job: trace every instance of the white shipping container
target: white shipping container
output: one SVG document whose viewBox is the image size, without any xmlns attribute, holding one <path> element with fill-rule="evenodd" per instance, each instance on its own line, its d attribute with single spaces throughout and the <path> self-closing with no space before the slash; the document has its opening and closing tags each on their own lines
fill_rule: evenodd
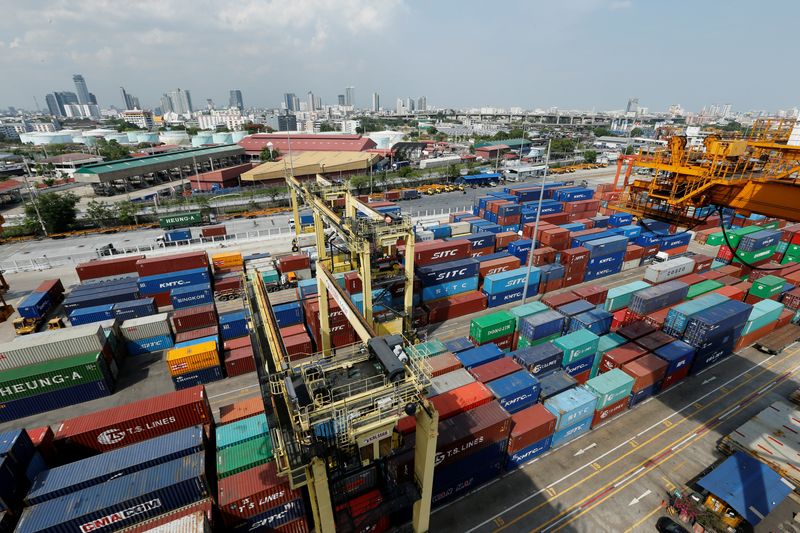
<svg viewBox="0 0 800 533">
<path fill-rule="evenodd" d="M 212 531 L 204 512 L 197 512 L 170 521 L 162 524 L 151 529 L 147 529 L 148 533 L 207 533 Z"/>
<path fill-rule="evenodd" d="M 644 280 L 654 283 L 661 283 L 675 279 L 694 272 L 695 264 L 694 260 L 688 257 L 679 257 L 661 263 L 653 264 L 647 267 L 644 274 Z"/>
<path fill-rule="evenodd" d="M 640 266 L 640 259 L 636 259 L 628 261 L 623 261 L 621 271 L 625 271 L 637 268 Z"/>
<path fill-rule="evenodd" d="M 456 222 L 450 223 L 451 229 L 451 235 L 455 236 L 458 235 L 464 235 L 470 233 L 470 222 Z"/>
<path fill-rule="evenodd" d="M 430 241 L 434 240 L 434 235 L 432 231 L 425 230 L 416 232 L 415 240 L 418 242 Z"/>
<path fill-rule="evenodd" d="M 475 381 L 474 377 L 465 369 L 462 368 L 436 377 L 432 378 L 430 384 L 428 397 L 432 397 L 436 395 L 441 394 L 462 386 L 466 385 Z"/>
<path fill-rule="evenodd" d="M 124 339 L 129 341 L 145 339 L 163 335 L 171 335 L 171 330 L 167 312 L 144 317 L 130 319 L 123 322 L 120 328 Z"/>
<path fill-rule="evenodd" d="M 106 341 L 106 337 L 102 327 L 97 324 L 86 324 L 86 325 L 71 327 L 18 337 L 13 341 L 0 345 L 0 370 L 6 370 L 23 366 L 45 362 L 69 356 L 101 351 Z"/>
</svg>

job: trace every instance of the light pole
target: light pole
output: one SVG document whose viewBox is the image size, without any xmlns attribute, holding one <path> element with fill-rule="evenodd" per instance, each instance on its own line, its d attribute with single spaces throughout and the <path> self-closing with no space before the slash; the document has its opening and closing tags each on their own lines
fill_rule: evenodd
<svg viewBox="0 0 800 533">
<path fill-rule="evenodd" d="M 27 159 L 23 158 L 23 162 L 25 166 L 26 171 L 23 177 L 35 212 L 39 223 L 45 237 L 49 236 L 48 235 L 45 225 L 40 213 L 38 205 L 38 195 L 35 196 L 33 191 L 30 185 L 28 178 L 30 171 Z"/>
<path fill-rule="evenodd" d="M 531 236 L 531 246 L 527 260 L 527 270 L 522 300 L 524 304 L 528 296 L 528 289 L 533 263 L 533 254 L 536 243 L 536 235 L 537 235 L 544 192 L 544 188 L 546 180 L 549 163 L 551 143 L 551 138 L 548 142 L 548 146 L 545 161 L 545 168 L 542 177 L 540 193 L 540 197 L 538 202 L 536 215 L 533 232 Z"/>
</svg>

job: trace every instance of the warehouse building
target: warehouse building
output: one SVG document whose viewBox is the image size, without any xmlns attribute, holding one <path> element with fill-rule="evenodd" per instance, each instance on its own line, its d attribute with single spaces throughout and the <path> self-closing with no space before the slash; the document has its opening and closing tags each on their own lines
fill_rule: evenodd
<svg viewBox="0 0 800 533">
<path fill-rule="evenodd" d="M 250 171 L 244 172 L 241 176 L 242 182 L 256 182 L 283 181 L 287 175 L 291 174 L 300 179 L 313 179 L 317 174 L 336 179 L 343 179 L 352 175 L 368 173 L 370 169 L 383 157 L 379 154 L 364 152 L 340 152 L 318 151 L 308 151 L 292 155 L 292 157 L 284 156 L 281 161 L 263 163 Z"/>
<path fill-rule="evenodd" d="M 307 134 L 270 133 L 266 134 L 256 134 L 247 136 L 238 143 L 245 151 L 247 155 L 258 156 L 271 142 L 273 149 L 282 154 L 287 154 L 290 150 L 294 153 L 311 152 L 363 152 L 377 147 L 376 142 L 369 138 L 358 135 L 332 134 Z"/>
</svg>

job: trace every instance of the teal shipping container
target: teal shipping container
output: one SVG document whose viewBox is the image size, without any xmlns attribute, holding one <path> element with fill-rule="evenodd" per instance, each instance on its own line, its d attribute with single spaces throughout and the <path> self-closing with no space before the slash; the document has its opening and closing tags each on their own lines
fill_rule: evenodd
<svg viewBox="0 0 800 533">
<path fill-rule="evenodd" d="M 539 301 L 520 305 L 510 310 L 511 314 L 516 317 L 516 330 L 519 330 L 519 320 L 522 318 L 533 315 L 540 312 L 551 309 L 546 305 Z"/>
<path fill-rule="evenodd" d="M 561 393 L 545 400 L 544 405 L 557 418 L 555 430 L 558 431 L 578 422 L 579 421 L 592 416 L 596 408 L 597 402 L 597 395 L 591 390 L 583 386 L 579 386 Z"/>
<path fill-rule="evenodd" d="M 783 304 L 773 300 L 765 299 L 754 304 L 750 314 L 741 335 L 746 335 L 755 331 L 773 322 L 777 321 L 784 308 Z"/>
<path fill-rule="evenodd" d="M 729 299 L 725 296 L 718 293 L 711 293 L 685 302 L 675 306 L 670 309 L 665 320 L 663 328 L 664 332 L 676 337 L 681 337 L 685 330 L 688 323 L 692 316 L 706 309 L 712 308 L 723 303 Z"/>
<path fill-rule="evenodd" d="M 594 354 L 598 351 L 599 337 L 593 333 L 587 330 L 579 330 L 562 336 L 552 342 L 563 351 L 562 365 L 564 366 Z"/>
<path fill-rule="evenodd" d="M 631 300 L 633 293 L 640 290 L 645 289 L 651 286 L 649 283 L 639 280 L 617 287 L 609 289 L 604 307 L 608 311 L 613 312 L 627 307 Z"/>
<path fill-rule="evenodd" d="M 240 443 L 267 435 L 269 430 L 265 413 L 250 417 L 228 424 L 223 425 L 216 428 L 216 449 L 223 449 Z"/>
<path fill-rule="evenodd" d="M 616 368 L 587 380 L 585 386 L 598 396 L 596 409 L 602 409 L 624 398 L 630 396 L 635 379 L 620 369 Z"/>
</svg>

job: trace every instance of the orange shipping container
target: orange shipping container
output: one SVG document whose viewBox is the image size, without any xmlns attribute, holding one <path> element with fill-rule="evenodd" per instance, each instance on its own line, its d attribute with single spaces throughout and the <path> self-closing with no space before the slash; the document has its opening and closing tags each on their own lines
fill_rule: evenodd
<svg viewBox="0 0 800 533">
<path fill-rule="evenodd" d="M 211 261 L 215 269 L 224 268 L 229 268 L 241 266 L 243 265 L 243 257 L 241 252 L 226 252 L 224 253 L 218 253 L 211 256 Z"/>
<path fill-rule="evenodd" d="M 174 376 L 215 366 L 220 364 L 217 348 L 217 344 L 214 340 L 185 347 L 171 349 L 167 352 L 166 359 L 170 374 Z"/>
<path fill-rule="evenodd" d="M 494 399 L 494 395 L 486 386 L 479 382 L 474 382 L 435 396 L 429 400 L 439 413 L 439 420 L 442 421 L 490 402 Z M 416 424 L 415 418 L 410 415 L 399 420 L 397 426 L 398 431 L 403 434 L 407 434 L 411 433 L 415 430 Z"/>
</svg>

